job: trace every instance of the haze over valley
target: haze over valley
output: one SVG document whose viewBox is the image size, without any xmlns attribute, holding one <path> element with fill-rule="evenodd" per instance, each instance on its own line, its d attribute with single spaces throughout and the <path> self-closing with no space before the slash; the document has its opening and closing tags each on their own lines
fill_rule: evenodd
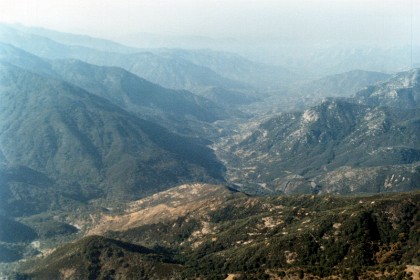
<svg viewBox="0 0 420 280">
<path fill-rule="evenodd" d="M 20 0 L 12 4 L 0 4 L 2 19 L 0 26 L 0 278 L 13 279 L 419 279 L 420 265 L 420 71 L 419 4 L 414 1 L 342 1 L 317 0 L 306 4 L 302 2 L 246 1 L 241 6 L 234 1 L 197 3 L 181 0 L 177 5 L 169 1 L 111 4 L 69 2 L 60 9 L 56 4 L 44 19 L 40 16 L 50 3 L 46 0 L 35 4 Z"/>
</svg>

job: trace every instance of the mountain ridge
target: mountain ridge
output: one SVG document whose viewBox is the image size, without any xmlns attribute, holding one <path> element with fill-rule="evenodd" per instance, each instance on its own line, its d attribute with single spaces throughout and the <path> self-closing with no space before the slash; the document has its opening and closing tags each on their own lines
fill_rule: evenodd
<svg viewBox="0 0 420 280">
<path fill-rule="evenodd" d="M 242 82 L 232 80 L 222 76 L 207 67 L 197 65 L 187 60 L 177 57 L 167 57 L 148 51 L 129 53 L 107 52 L 94 49 L 82 46 L 62 44 L 48 38 L 15 29 L 11 26 L 1 25 L 0 32 L 0 41 L 11 44 L 26 51 L 44 58 L 53 59 L 78 59 L 92 64 L 96 64 L 102 66 L 116 66 L 124 69 L 150 81 L 172 89 L 185 89 L 197 94 L 211 97 L 211 92 L 214 87 L 227 90 L 225 94 L 229 95 L 229 90 L 233 90 L 236 94 L 247 95 L 249 90 L 249 86 Z"/>
<path fill-rule="evenodd" d="M 361 91 L 352 98 L 328 98 L 318 104 L 302 112 L 283 113 L 276 117 L 270 118 L 257 126 L 241 132 L 237 139 L 232 138 L 226 154 L 226 149 L 216 149 L 223 160 L 228 163 L 228 180 L 241 186 L 253 183 L 246 190 L 252 192 L 252 188 L 263 192 L 282 191 L 288 193 L 298 192 L 315 193 L 322 191 L 323 186 L 315 178 L 320 175 L 345 166 L 361 168 L 370 168 L 382 166 L 393 166 L 405 174 L 409 174 L 413 183 L 417 180 L 417 169 L 410 166 L 420 161 L 419 138 L 419 113 L 416 103 L 409 103 L 405 94 L 397 95 L 391 93 L 399 90 L 412 96 L 409 100 L 413 100 L 420 82 L 417 69 L 399 74 L 387 81 Z M 391 191 L 382 187 L 392 174 L 391 169 L 381 169 L 387 174 L 381 178 L 372 176 L 371 192 L 382 190 Z M 371 94 L 377 100 L 384 100 L 384 103 L 369 103 Z M 370 93 L 365 99 L 358 97 L 366 92 Z M 334 187 L 324 181 L 326 190 Z M 400 164 L 407 164 L 405 172 L 400 168 Z M 349 180 L 348 185 L 357 184 L 356 176 L 355 181 Z M 412 183 L 405 185 L 408 191 L 413 187 Z M 369 169 L 375 173 L 379 169 Z M 408 170 L 414 170 L 413 174 Z"/>
<path fill-rule="evenodd" d="M 211 130 L 210 123 L 226 118 L 233 114 L 239 114 L 234 109 L 227 112 L 225 108 L 207 99 L 193 94 L 184 90 L 177 91 L 164 88 L 143 79 L 121 68 L 92 65 L 78 60 L 45 60 L 10 45 L 0 44 L 0 60 L 36 73 L 65 81 L 80 87 L 96 95 L 106 99 L 128 111 L 132 112 L 141 117 L 159 123 L 168 129 L 186 135 L 196 136 L 200 131 Z"/>
<path fill-rule="evenodd" d="M 67 185 L 83 185 L 87 189 L 92 184 L 100 189 L 112 186 L 114 196 L 132 195 L 141 192 L 149 193 L 146 186 L 157 188 L 164 186 L 168 187 L 180 181 L 194 178 L 199 181 L 209 179 L 213 176 L 221 179 L 222 168 L 210 150 L 194 139 L 176 135 L 153 123 L 142 120 L 107 101 L 69 84 L 43 77 L 21 69 L 2 64 L 0 77 L 2 84 L 0 93 L 3 101 L 1 107 L 1 149 L 8 165 L 22 165 L 46 174 L 49 178 Z M 165 173 L 152 176 L 158 170 Z M 121 177 L 121 171 L 127 175 Z M 168 166 L 163 170 L 161 166 Z"/>
<path fill-rule="evenodd" d="M 200 212 L 192 211 L 173 220 L 165 220 L 157 223 L 143 224 L 133 228 L 106 232 L 104 237 L 90 236 L 70 245 L 66 245 L 44 258 L 22 264 L 21 271 L 25 275 L 36 276 L 46 272 L 56 273 L 70 266 L 70 262 L 56 263 L 56 259 L 66 258 L 73 250 L 86 251 L 90 242 L 94 240 L 98 258 L 90 260 L 102 267 L 101 273 L 107 271 L 106 267 L 113 266 L 113 253 L 104 258 L 109 247 L 114 251 L 114 245 L 105 245 L 110 243 L 135 248 L 152 255 L 161 254 L 161 258 L 153 259 L 156 266 L 164 259 L 177 264 L 176 278 L 224 278 L 229 274 L 235 274 L 239 277 L 250 276 L 271 279 L 284 275 L 297 278 L 299 274 L 308 277 L 320 278 L 331 277 L 347 278 L 355 275 L 366 278 L 376 275 L 387 275 L 393 278 L 406 269 L 406 265 L 416 262 L 417 239 L 419 203 L 418 192 L 357 196 L 305 195 L 259 197 L 242 196 L 221 198 L 223 202 L 221 207 L 205 206 Z M 136 269 L 135 259 L 125 259 L 131 268 Z M 78 255 L 74 261 L 84 260 L 84 255 Z M 163 198 L 169 204 L 174 202 Z M 196 186 L 187 186 L 191 190 Z M 183 189 L 179 187 L 174 193 Z"/>
</svg>

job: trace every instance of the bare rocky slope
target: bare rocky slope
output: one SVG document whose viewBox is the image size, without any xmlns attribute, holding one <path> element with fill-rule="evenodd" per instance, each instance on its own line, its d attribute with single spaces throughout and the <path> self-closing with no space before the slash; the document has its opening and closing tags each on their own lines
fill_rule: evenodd
<svg viewBox="0 0 420 280">
<path fill-rule="evenodd" d="M 418 163 L 420 159 L 420 134 L 418 100 L 420 79 L 419 69 L 411 71 L 400 73 L 386 82 L 370 87 L 357 93 L 355 97 L 347 99 L 330 98 L 302 112 L 281 113 L 278 117 L 269 118 L 256 127 L 246 128 L 221 146 L 216 146 L 217 151 L 228 167 L 228 179 L 242 186 L 244 190 L 252 192 L 313 193 L 333 191 L 337 193 L 391 191 L 411 190 L 418 187 Z M 336 185 L 333 176 L 347 178 Z"/>
</svg>

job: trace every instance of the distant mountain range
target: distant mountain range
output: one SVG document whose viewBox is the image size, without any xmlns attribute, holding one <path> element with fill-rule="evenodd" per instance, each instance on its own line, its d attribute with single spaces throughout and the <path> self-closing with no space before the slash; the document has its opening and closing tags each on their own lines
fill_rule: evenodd
<svg viewBox="0 0 420 280">
<path fill-rule="evenodd" d="M 42 38 L 40 37 L 48 38 L 58 43 L 65 45 L 70 45 L 81 46 L 102 51 L 106 52 L 127 53 L 134 53 L 140 50 L 137 48 L 130 47 L 117 43 L 113 41 L 99 38 L 95 38 L 90 36 L 77 34 L 67 33 L 62 32 L 44 28 L 40 27 L 32 27 L 26 26 L 19 24 L 2 24 L 2 28 L 3 32 L 9 32 L 8 36 L 16 36 L 16 34 L 31 34 L 37 36 L 37 38 Z"/>
<path fill-rule="evenodd" d="M 408 70 L 420 62 L 420 46 L 415 44 L 411 45 L 399 45 L 396 41 L 393 46 L 375 45 L 360 45 L 356 44 L 352 45 L 338 44 L 332 45 L 314 46 L 314 49 L 304 52 L 300 55 L 288 58 L 289 66 L 293 69 L 297 67 L 309 74 L 320 76 L 331 75 L 351 71 L 355 69 L 388 73 L 394 73 Z M 277 60 L 282 62 L 282 59 Z"/>
<path fill-rule="evenodd" d="M 169 129 L 187 134 L 195 135 L 207 123 L 226 118 L 235 111 L 228 112 L 224 108 L 209 100 L 186 91 L 166 89 L 160 86 L 147 81 L 121 68 L 113 67 L 104 67 L 88 64 L 78 60 L 46 60 L 9 45 L 0 43 L 0 60 L 20 67 L 27 70 L 63 80 L 78 86 L 92 93 L 104 98 L 121 107 L 142 117 L 153 121 L 157 121 Z M 187 123 L 192 127 L 196 127 L 198 131 L 186 131 Z"/>
<path fill-rule="evenodd" d="M 257 88 L 262 89 L 277 87 L 281 87 L 293 81 L 297 78 L 297 74 L 290 71 L 283 67 L 263 64 L 248 60 L 243 57 L 233 53 L 207 50 L 193 50 L 171 49 L 163 49 L 156 52 L 164 57 L 181 58 L 201 66 L 206 67 L 221 75 L 230 79 L 243 82 L 252 85 Z"/>
<path fill-rule="evenodd" d="M 392 76 L 384 73 L 358 70 L 353 70 L 351 71 L 328 76 L 298 85 L 293 86 L 289 90 L 294 94 L 310 99 L 330 97 L 348 97 L 363 89 L 368 86 L 372 86 L 380 82 L 384 82 Z"/>
<path fill-rule="evenodd" d="M 93 64 L 105 66 L 117 66 L 122 68 L 150 81 L 172 89 L 185 89 L 210 98 L 224 105 L 228 99 L 230 105 L 236 105 L 235 99 L 241 105 L 244 101 L 249 102 L 256 99 L 255 88 L 251 84 L 256 86 L 265 87 L 269 84 L 277 84 L 280 79 L 282 84 L 286 83 L 285 75 L 291 76 L 293 75 L 283 68 L 256 63 L 239 56 L 227 53 L 202 50 L 198 51 L 174 51 L 158 49 L 152 50 L 136 49 L 109 42 L 105 40 L 35 28 L 26 28 L 22 26 L 14 26 L 2 24 L 0 28 L 0 42 L 7 43 L 44 58 L 55 59 L 77 59 Z M 224 100 L 216 94 L 222 91 L 228 97 Z"/>
</svg>

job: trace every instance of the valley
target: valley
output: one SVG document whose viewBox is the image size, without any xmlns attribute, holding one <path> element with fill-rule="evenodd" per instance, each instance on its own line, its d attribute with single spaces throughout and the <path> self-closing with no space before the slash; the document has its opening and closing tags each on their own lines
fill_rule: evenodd
<svg viewBox="0 0 420 280">
<path fill-rule="evenodd" d="M 101 39 L 49 30 L 0 23 L 0 278 L 13 279 L 227 279 L 367 279 L 375 277 L 386 279 L 412 279 L 408 271 L 416 271 L 420 264 L 419 246 L 420 130 L 420 70 L 391 63 L 395 50 L 381 50 L 385 58 L 388 53 L 386 72 L 378 72 L 378 57 L 368 61 L 364 52 L 350 64 L 345 51 L 338 52 L 333 63 L 322 53 L 308 61 L 307 67 L 267 65 L 227 51 L 175 49 L 140 49 Z M 324 67 L 315 71 L 312 66 L 325 59 Z"/>
</svg>

